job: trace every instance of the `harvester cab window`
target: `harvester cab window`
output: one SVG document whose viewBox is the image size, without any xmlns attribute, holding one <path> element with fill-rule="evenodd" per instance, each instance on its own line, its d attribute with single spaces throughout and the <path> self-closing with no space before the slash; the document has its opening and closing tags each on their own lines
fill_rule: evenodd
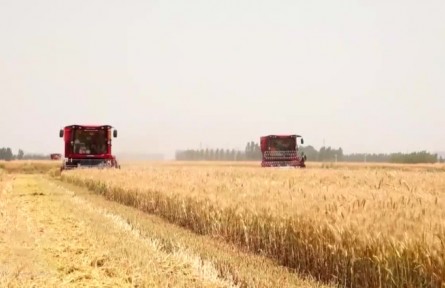
<svg viewBox="0 0 445 288">
<path fill-rule="evenodd" d="M 74 134 L 74 148 L 73 146 L 74 153 L 81 154 L 103 154 L 107 153 L 107 133 L 103 130 L 95 131 L 77 130 Z"/>
<path fill-rule="evenodd" d="M 270 139 L 269 146 L 269 150 L 276 151 L 289 151 L 294 149 L 295 139 L 291 138 L 272 138 L 274 139 Z"/>
</svg>

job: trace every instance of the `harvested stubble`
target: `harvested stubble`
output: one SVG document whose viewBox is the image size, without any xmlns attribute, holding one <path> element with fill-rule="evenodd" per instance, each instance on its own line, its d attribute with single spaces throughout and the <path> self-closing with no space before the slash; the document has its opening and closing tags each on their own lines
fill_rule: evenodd
<svg viewBox="0 0 445 288">
<path fill-rule="evenodd" d="M 163 166 L 111 171 L 70 171 L 62 175 L 63 180 L 89 187 L 111 199 L 159 215 L 175 223 L 189 228 L 198 233 L 218 236 L 247 248 L 252 251 L 270 256 L 285 265 L 323 281 L 335 281 L 342 285 L 356 287 L 440 287 L 445 279 L 445 248 L 443 244 L 445 237 L 445 214 L 443 210 L 445 202 L 445 173 L 391 170 L 332 170 L 320 169 L 298 170 L 274 170 L 239 167 L 173 167 Z"/>
<path fill-rule="evenodd" d="M 0 195 L 4 192 L 3 190 L 7 188 L 7 187 L 11 185 L 9 180 L 12 178 L 11 176 L 7 174 L 1 169 L 0 170 Z"/>
<path fill-rule="evenodd" d="M 95 195 L 83 188 L 65 183 L 54 182 L 59 184 L 69 195 L 73 192 L 93 205 L 95 210 L 99 211 L 104 209 L 122 217 L 127 224 L 140 232 L 143 237 L 154 239 L 161 249 L 168 253 L 175 253 L 175 251 L 188 251 L 189 255 L 203 263 L 208 263 L 212 265 L 221 279 L 232 279 L 234 285 L 241 288 L 254 287 L 275 287 L 288 288 L 292 287 L 305 288 L 322 288 L 335 287 L 335 285 L 323 285 L 316 281 L 302 277 L 264 257 L 241 251 L 229 243 L 224 243 L 219 239 L 213 239 L 205 235 L 197 235 L 193 232 L 166 221 L 154 215 L 147 214 L 132 207 L 123 205 L 114 201 L 108 201 L 99 195 Z"/>
<path fill-rule="evenodd" d="M 178 248 L 173 251 L 165 251 L 157 239 L 148 235 L 144 235 L 124 218 L 112 210 L 104 209 L 78 196 L 72 191 L 64 189 L 36 175 L 17 175 L 9 189 L 0 190 L 0 287 L 192 287 L 235 287 L 230 278 L 221 278 L 211 263 L 205 262 L 185 249 Z"/>
<path fill-rule="evenodd" d="M 16 160 L 14 161 L 0 161 L 0 169 L 3 169 L 7 173 L 11 173 L 34 174 L 39 174 L 48 172 L 53 169 L 58 169 L 62 163 L 60 161 L 42 160 Z"/>
</svg>

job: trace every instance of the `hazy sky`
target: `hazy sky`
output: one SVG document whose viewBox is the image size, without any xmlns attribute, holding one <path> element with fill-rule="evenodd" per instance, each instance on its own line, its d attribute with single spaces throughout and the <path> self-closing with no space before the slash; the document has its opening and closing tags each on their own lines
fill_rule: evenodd
<svg viewBox="0 0 445 288">
<path fill-rule="evenodd" d="M 204 147 L 244 148 L 246 141 L 258 140 L 261 135 L 294 133 L 303 135 L 306 143 L 319 148 L 325 139 L 327 145 L 344 148 L 345 152 L 388 152 L 421 150 L 445 150 L 445 1 L 417 1 L 403 0 L 373 1 L 223 0 L 144 1 L 102 0 L 74 1 L 52 0 L 0 0 L 0 146 L 20 147 L 29 152 L 62 152 L 62 141 L 58 136 L 58 129 L 69 124 L 111 124 L 119 130 L 119 137 L 114 142 L 115 151 L 156 152 L 172 153 L 176 148 L 198 148 L 201 142 Z"/>
</svg>

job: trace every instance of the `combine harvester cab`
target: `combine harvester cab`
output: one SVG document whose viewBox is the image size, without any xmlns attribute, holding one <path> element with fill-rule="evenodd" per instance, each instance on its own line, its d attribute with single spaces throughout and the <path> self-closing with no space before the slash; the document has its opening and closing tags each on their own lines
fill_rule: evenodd
<svg viewBox="0 0 445 288">
<path fill-rule="evenodd" d="M 298 155 L 298 150 L 297 139 L 301 135 L 268 135 L 260 138 L 262 158 L 261 167 L 296 167 L 304 168 L 306 167 L 305 163 L 306 157 L 305 155 Z M 301 145 L 305 142 L 301 137 Z"/>
<path fill-rule="evenodd" d="M 69 125 L 60 130 L 59 135 L 64 141 L 64 157 L 61 171 L 76 168 L 120 168 L 120 166 L 117 162 L 116 157 L 112 153 L 112 135 L 115 139 L 117 136 L 117 130 L 113 130 L 113 126 L 107 125 L 94 126 L 92 125 Z"/>
</svg>

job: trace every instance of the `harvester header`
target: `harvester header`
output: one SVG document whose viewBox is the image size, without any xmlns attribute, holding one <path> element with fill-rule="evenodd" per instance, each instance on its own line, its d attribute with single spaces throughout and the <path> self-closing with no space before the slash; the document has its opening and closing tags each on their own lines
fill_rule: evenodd
<svg viewBox="0 0 445 288">
<path fill-rule="evenodd" d="M 301 138 L 301 144 L 305 143 L 301 135 L 292 134 L 290 135 L 271 135 L 263 136 L 260 138 L 262 158 L 262 167 L 296 167 L 305 168 L 306 166 L 305 164 L 306 156 L 302 154 L 298 156 L 298 149 L 297 138 Z"/>
</svg>

